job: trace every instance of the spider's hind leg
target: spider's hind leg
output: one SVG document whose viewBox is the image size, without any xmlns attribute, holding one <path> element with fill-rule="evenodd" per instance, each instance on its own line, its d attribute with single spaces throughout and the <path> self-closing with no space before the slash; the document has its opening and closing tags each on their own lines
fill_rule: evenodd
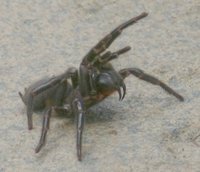
<svg viewBox="0 0 200 172">
<path fill-rule="evenodd" d="M 35 153 L 38 153 L 44 145 L 45 145 L 47 132 L 49 128 L 50 123 L 50 119 L 52 111 L 53 108 L 48 109 L 47 112 L 46 110 L 44 115 L 43 118 L 43 122 L 41 135 L 40 140 L 35 150 Z"/>
<path fill-rule="evenodd" d="M 60 83 L 62 79 L 62 77 L 56 77 L 54 78 L 53 78 L 46 82 L 40 85 L 31 91 L 27 99 L 27 112 L 28 124 L 28 128 L 29 130 L 33 128 L 32 121 L 33 107 L 33 103 L 34 99 L 37 95 L 41 94 L 45 91 Z"/>
<path fill-rule="evenodd" d="M 52 112 L 58 110 L 63 110 L 65 113 L 66 114 L 70 113 L 70 106 L 68 105 L 63 106 L 65 107 L 59 106 L 54 106 L 46 110 L 44 113 L 42 126 L 41 135 L 39 142 L 35 150 L 35 153 L 38 153 L 42 148 L 45 145 L 46 141 L 47 133 L 49 129 L 50 125 L 50 120 Z"/>
<path fill-rule="evenodd" d="M 140 69 L 136 68 L 125 68 L 127 69 L 123 69 L 119 71 L 119 73 L 122 77 L 124 79 L 127 77 L 131 74 L 139 78 L 140 79 L 141 79 L 152 84 L 157 85 L 161 87 L 167 92 L 170 94 L 171 94 L 181 101 L 185 101 L 184 100 L 183 96 L 182 96 L 175 91 L 167 85 L 158 79 L 153 76 L 152 76 L 148 74 L 147 74 Z"/>
<path fill-rule="evenodd" d="M 19 95 L 24 104 L 26 104 L 24 98 L 23 94 L 20 92 L 18 92 Z"/>
</svg>

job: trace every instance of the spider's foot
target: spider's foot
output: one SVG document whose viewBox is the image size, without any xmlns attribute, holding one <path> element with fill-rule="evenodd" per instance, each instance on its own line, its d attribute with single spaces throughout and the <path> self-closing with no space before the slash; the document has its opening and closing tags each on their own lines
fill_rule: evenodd
<svg viewBox="0 0 200 172">
<path fill-rule="evenodd" d="M 79 161 L 82 161 L 82 158 L 81 149 L 78 149 L 77 152 L 77 156 Z"/>
<path fill-rule="evenodd" d="M 35 149 L 35 153 L 36 153 L 40 152 L 41 148 L 45 145 L 41 143 L 39 143 L 37 147 Z"/>
<path fill-rule="evenodd" d="M 33 129 L 32 116 L 33 115 L 28 115 L 28 129 L 31 130 Z"/>
</svg>

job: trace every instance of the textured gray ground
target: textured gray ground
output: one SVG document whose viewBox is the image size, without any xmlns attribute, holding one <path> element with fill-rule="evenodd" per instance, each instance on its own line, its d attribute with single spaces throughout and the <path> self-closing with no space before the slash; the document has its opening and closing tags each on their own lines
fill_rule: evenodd
<svg viewBox="0 0 200 172">
<path fill-rule="evenodd" d="M 199 16 L 200 8 L 199 0 L 159 0 L 155 1 L 137 0 L 125 0 L 121 1 L 113 0 L 85 0 L 79 1 L 55 0 L 11 0 L 0 0 L 0 119 L 0 172 L 19 171 L 56 171 L 60 172 L 69 171 L 100 172 L 104 171 L 129 172 L 163 171 L 168 172 L 200 172 L 200 137 L 196 137 L 200 134 L 200 58 L 199 54 L 200 46 L 200 20 Z M 43 76 L 57 74 L 72 66 L 78 67 L 82 58 L 95 43 L 120 23 L 145 11 L 149 12 L 149 16 L 125 31 L 120 37 L 109 49 L 115 50 L 130 45 L 133 49 L 121 58 L 113 62 L 117 69 L 128 67 L 139 67 L 149 73 L 158 77 L 185 96 L 185 102 L 181 103 L 158 87 L 151 85 L 132 77 L 126 80 L 128 94 L 123 102 L 118 102 L 118 95 L 114 95 L 91 110 L 86 120 L 83 144 L 83 160 L 80 164 L 77 160 L 75 146 L 75 129 L 73 121 L 62 117 L 52 116 L 51 127 L 48 137 L 47 144 L 39 154 L 34 154 L 34 149 L 39 140 L 42 118 L 40 114 L 34 114 L 34 130 L 27 131 L 27 122 L 25 108 L 18 96 L 17 92 Z"/>
</svg>

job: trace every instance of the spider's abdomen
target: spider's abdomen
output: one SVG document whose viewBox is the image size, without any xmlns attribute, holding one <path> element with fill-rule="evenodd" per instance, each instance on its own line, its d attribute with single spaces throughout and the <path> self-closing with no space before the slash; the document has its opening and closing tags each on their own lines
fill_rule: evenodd
<svg viewBox="0 0 200 172">
<path fill-rule="evenodd" d="M 55 106 L 60 106 L 62 105 L 65 98 L 68 97 L 71 92 L 72 88 L 72 87 L 66 80 L 65 82 L 55 85 L 50 88 L 42 93 L 34 97 L 33 104 L 33 110 L 38 110 L 43 109 L 47 106 L 52 106 L 57 105 Z M 31 95 L 33 90 L 38 87 L 44 84 L 45 84 L 53 78 L 54 77 L 50 78 L 46 77 L 42 79 L 38 81 L 37 81 L 28 87 L 25 91 L 24 95 L 22 95 L 22 98 L 25 104 L 26 106 L 28 101 L 28 100 Z"/>
</svg>

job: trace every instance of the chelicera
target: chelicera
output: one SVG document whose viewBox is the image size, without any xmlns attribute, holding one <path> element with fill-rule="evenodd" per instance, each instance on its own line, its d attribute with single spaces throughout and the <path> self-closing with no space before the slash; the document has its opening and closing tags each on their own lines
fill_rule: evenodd
<svg viewBox="0 0 200 172">
<path fill-rule="evenodd" d="M 82 159 L 82 134 L 84 126 L 84 121 L 87 109 L 103 100 L 116 91 L 119 93 L 119 100 L 123 100 L 126 94 L 126 87 L 124 81 L 124 79 L 130 75 L 133 75 L 152 84 L 157 85 L 164 89 L 165 91 L 174 96 L 181 101 L 185 99 L 171 88 L 158 79 L 137 68 L 127 68 L 116 71 L 110 62 L 131 49 L 127 46 L 115 52 L 105 51 L 121 33 L 126 28 L 148 15 L 145 11 L 140 16 L 135 17 L 120 25 L 112 31 L 96 44 L 84 57 L 80 65 L 79 69 L 74 68 L 70 68 L 62 74 L 48 78 L 44 78 L 34 83 L 26 89 L 24 95 L 19 92 L 19 94 L 27 109 L 28 129 L 33 129 L 32 118 L 33 111 L 40 109 L 45 109 L 40 140 L 35 150 L 37 154 L 45 144 L 47 132 L 49 128 L 50 120 L 52 111 L 60 112 L 61 111 L 67 114 L 75 115 L 77 120 L 77 140 L 76 144 L 78 161 Z"/>
</svg>

